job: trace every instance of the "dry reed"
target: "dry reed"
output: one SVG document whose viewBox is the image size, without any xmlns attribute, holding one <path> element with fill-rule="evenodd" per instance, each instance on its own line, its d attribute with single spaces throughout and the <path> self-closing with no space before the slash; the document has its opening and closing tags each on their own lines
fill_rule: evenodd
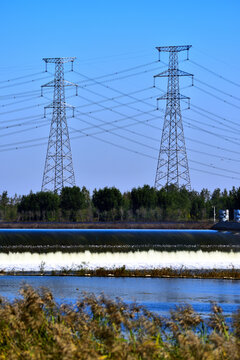
<svg viewBox="0 0 240 360">
<path fill-rule="evenodd" d="M 25 286 L 20 290 L 22 297 L 10 302 L 0 299 L 0 359 L 14 360 L 19 359 L 25 360 L 32 359 L 37 360 L 44 359 L 85 359 L 148 360 L 160 359 L 179 360 L 218 360 L 227 359 L 236 360 L 240 358 L 240 311 L 235 313 L 231 323 L 227 323 L 220 307 L 213 303 L 211 314 L 208 319 L 204 319 L 193 311 L 192 307 L 188 305 L 181 305 L 172 310 L 169 318 L 162 318 L 142 307 L 135 304 L 127 305 L 119 299 L 111 300 L 102 295 L 98 298 L 93 295 L 83 294 L 77 303 L 71 306 L 66 304 L 57 305 L 50 291 L 46 289 L 35 290 L 29 286 Z"/>
</svg>

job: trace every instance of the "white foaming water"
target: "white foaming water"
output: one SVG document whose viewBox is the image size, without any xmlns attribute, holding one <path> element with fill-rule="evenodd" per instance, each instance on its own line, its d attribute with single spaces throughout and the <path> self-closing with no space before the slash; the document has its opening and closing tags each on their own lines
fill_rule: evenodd
<svg viewBox="0 0 240 360">
<path fill-rule="evenodd" d="M 143 251 L 123 253 L 119 252 L 111 253 L 112 252 L 100 253 L 95 253 L 88 251 L 76 253 L 66 253 L 58 252 L 42 254 L 26 252 L 24 253 L 0 253 L 0 269 L 8 271 L 10 270 L 21 271 L 39 271 L 40 267 L 44 266 L 44 270 L 48 271 L 55 270 L 61 270 L 62 268 L 75 269 L 81 267 L 91 269 L 95 269 L 101 267 L 108 269 L 119 267 L 125 265 L 127 269 L 147 269 L 169 267 L 177 269 L 183 267 L 190 269 L 210 269 L 214 268 L 219 269 L 236 268 L 240 268 L 240 252 L 226 252 L 214 251 L 210 252 L 194 251 L 181 251 L 171 252 L 150 250 L 148 251 Z"/>
</svg>

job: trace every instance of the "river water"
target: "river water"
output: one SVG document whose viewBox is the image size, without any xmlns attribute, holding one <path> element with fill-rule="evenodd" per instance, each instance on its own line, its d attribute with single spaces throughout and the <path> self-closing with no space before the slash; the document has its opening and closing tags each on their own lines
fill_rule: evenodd
<svg viewBox="0 0 240 360">
<path fill-rule="evenodd" d="M 0 270 L 30 271 L 72 269 L 86 268 L 91 269 L 102 267 L 110 269 L 125 265 L 128 269 L 147 269 L 167 267 L 175 268 L 204 269 L 216 268 L 221 269 L 233 268 L 240 269 L 240 235 L 236 233 L 204 230 L 0 230 Z M 210 302 L 216 302 L 222 306 L 225 313 L 230 314 L 237 309 L 240 303 L 240 282 L 228 280 L 188 279 L 126 278 L 93 277 L 23 276 L 0 276 L 0 295 L 12 300 L 18 295 L 19 288 L 25 282 L 36 288 L 43 286 L 49 288 L 53 293 L 58 302 L 70 302 L 74 303 L 84 290 L 98 295 L 103 292 L 112 298 L 119 297 L 128 302 L 136 302 L 147 306 L 150 310 L 165 314 L 176 304 L 188 303 L 192 305 L 197 312 L 204 314 L 209 313 L 211 307 Z"/>
<path fill-rule="evenodd" d="M 63 276 L 65 277 L 53 276 L 0 276 L 0 295 L 12 301 L 15 298 L 20 296 L 18 292 L 22 284 L 29 284 L 35 288 L 46 287 L 50 289 L 58 303 L 66 302 L 69 303 L 75 303 L 83 291 L 89 292 L 99 296 L 102 292 L 113 299 L 119 297 L 127 303 L 136 302 L 139 304 L 144 305 L 150 310 L 166 316 L 172 308 L 177 304 L 182 304 L 186 303 L 191 304 L 196 311 L 201 314 L 206 315 L 210 312 L 211 306 L 211 302 L 217 302 L 223 309 L 225 314 L 229 315 L 236 310 L 240 305 L 240 281 L 228 280 L 194 279 L 132 278 L 81 277 Z"/>
</svg>

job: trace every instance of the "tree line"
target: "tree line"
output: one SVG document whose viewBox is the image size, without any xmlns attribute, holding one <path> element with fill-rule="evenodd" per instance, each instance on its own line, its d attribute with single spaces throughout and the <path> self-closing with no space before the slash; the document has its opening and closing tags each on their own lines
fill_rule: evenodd
<svg viewBox="0 0 240 360">
<path fill-rule="evenodd" d="M 189 191 L 184 187 L 178 188 L 173 185 L 159 189 L 145 185 L 123 193 L 115 187 L 105 187 L 101 189 L 95 189 L 92 194 L 84 187 L 64 187 L 60 194 L 52 192 L 39 192 L 35 193 L 31 192 L 28 195 L 9 197 L 5 190 L 0 196 L 0 219 L 6 221 L 182 221 L 208 220 L 213 218 L 213 209 L 215 206 L 216 214 L 221 209 L 229 209 L 231 218 L 233 215 L 233 209 L 240 209 L 240 187 L 222 191 L 218 188 L 211 193 L 209 190 L 205 189 L 199 192 L 193 190 Z"/>
</svg>

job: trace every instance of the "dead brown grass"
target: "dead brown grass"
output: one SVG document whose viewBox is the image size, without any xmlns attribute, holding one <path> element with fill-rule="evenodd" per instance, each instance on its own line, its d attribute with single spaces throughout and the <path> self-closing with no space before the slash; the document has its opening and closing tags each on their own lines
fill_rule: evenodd
<svg viewBox="0 0 240 360">
<path fill-rule="evenodd" d="M 97 298 L 93 295 L 84 294 L 74 306 L 64 304 L 60 306 L 56 304 L 51 293 L 45 289 L 35 290 L 28 285 L 21 289 L 22 298 L 16 300 L 12 303 L 0 299 L 0 359 L 7 359 L 11 360 L 20 359 L 26 360 L 31 359 L 61 359 L 65 360 L 78 359 L 105 359 L 148 360 L 152 359 L 187 360 L 218 360 L 227 359 L 236 360 L 240 358 L 240 311 L 234 314 L 232 325 L 228 325 L 219 306 L 213 305 L 209 320 L 205 320 L 193 311 L 190 305 L 179 306 L 172 310 L 169 318 L 162 318 L 135 304 L 127 305 L 118 299 L 114 301 L 107 298 L 103 295 Z"/>
</svg>

